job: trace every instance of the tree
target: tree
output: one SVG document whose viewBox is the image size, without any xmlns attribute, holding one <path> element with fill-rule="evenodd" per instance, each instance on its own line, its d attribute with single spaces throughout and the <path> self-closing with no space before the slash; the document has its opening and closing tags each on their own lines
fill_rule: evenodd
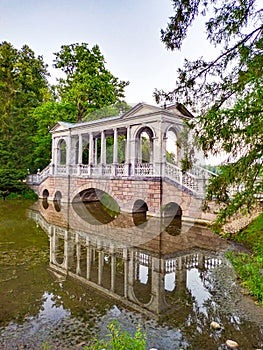
<svg viewBox="0 0 263 350">
<path fill-rule="evenodd" d="M 4 187 L 8 188 L 9 193 L 11 188 L 15 188 L 14 183 L 16 181 L 20 182 L 24 179 L 27 172 L 27 168 L 31 168 L 33 160 L 32 157 L 34 146 L 32 139 L 37 126 L 36 121 L 32 118 L 32 114 L 35 108 L 40 105 L 47 99 L 50 94 L 47 79 L 48 74 L 45 65 L 41 56 L 36 57 L 33 51 L 25 44 L 20 50 L 15 49 L 10 43 L 4 42 L 0 44 L 0 144 L 0 169 L 6 175 L 0 178 L 0 185 L 1 191 L 4 191 Z M 12 174 L 9 177 L 11 185 L 9 187 L 7 173 Z M 21 187 L 19 182 L 17 189 Z"/>
<path fill-rule="evenodd" d="M 96 110 L 91 113 L 87 114 L 83 119 L 85 121 L 90 121 L 100 119 L 107 117 L 121 115 L 119 114 L 124 113 L 130 110 L 132 107 L 128 105 L 125 101 L 118 101 L 112 105 L 103 107 L 100 109 Z"/>
<path fill-rule="evenodd" d="M 35 173 L 36 169 L 42 169 L 46 167 L 50 162 L 52 149 L 51 148 L 52 140 L 50 130 L 58 121 L 75 122 L 76 110 L 75 106 L 70 103 L 65 102 L 61 101 L 56 101 L 52 100 L 46 102 L 39 106 L 35 108 L 32 114 L 32 119 L 37 126 L 33 135 L 32 140 L 34 145 L 34 149 L 32 153 L 32 157 L 33 161 L 30 170 L 30 171 Z"/>
<path fill-rule="evenodd" d="M 77 118 L 78 122 L 81 122 L 83 117 L 97 109 L 114 104 L 115 102 L 124 97 L 124 89 L 128 84 L 128 82 L 122 81 L 112 75 L 110 71 L 106 69 L 104 57 L 101 53 L 98 45 L 96 45 L 90 50 L 87 43 L 80 44 L 63 45 L 60 52 L 55 53 L 55 67 L 61 69 L 65 74 L 67 78 L 60 78 L 57 88 L 61 101 L 73 103 L 77 108 Z"/>
<path fill-rule="evenodd" d="M 214 199 L 220 207 L 217 222 L 223 223 L 238 210 L 250 210 L 256 203 L 258 198 L 263 192 L 262 177 L 263 141 L 263 72 L 262 68 L 263 56 L 263 29 L 262 20 L 263 10 L 259 8 L 259 1 L 253 0 L 173 0 L 174 15 L 170 19 L 167 28 L 161 31 L 161 39 L 169 50 L 181 49 L 189 27 L 199 15 L 206 16 L 205 26 L 207 38 L 213 45 L 221 50 L 220 54 L 211 61 L 207 61 L 202 57 L 192 62 L 186 59 L 182 68 L 178 69 L 178 77 L 174 91 L 169 92 L 155 91 L 155 98 L 159 103 L 162 99 L 172 101 L 176 99 L 189 106 L 198 113 L 197 122 L 190 127 L 195 127 L 197 138 L 206 156 L 227 152 L 228 158 L 220 170 L 220 174 L 212 179 L 208 188 L 207 195 L 208 200 Z M 239 188 L 238 192 L 232 191 Z"/>
</svg>

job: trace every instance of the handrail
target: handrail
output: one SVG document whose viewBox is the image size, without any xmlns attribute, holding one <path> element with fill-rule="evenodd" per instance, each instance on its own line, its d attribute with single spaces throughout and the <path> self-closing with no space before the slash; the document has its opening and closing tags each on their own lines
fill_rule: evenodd
<svg viewBox="0 0 263 350">
<path fill-rule="evenodd" d="M 139 177 L 160 176 L 157 167 L 155 170 L 154 163 L 137 163 L 132 167 L 128 164 L 88 165 L 82 164 L 66 166 L 68 165 L 59 165 L 55 166 L 50 164 L 44 169 L 36 174 L 29 174 L 26 181 L 29 184 L 39 184 L 51 175 L 54 176 L 68 176 L 89 178 L 104 177 L 121 177 L 126 176 L 133 177 Z M 183 172 L 181 168 L 176 165 L 166 162 L 164 165 L 164 171 L 163 175 L 183 187 L 199 195 L 203 195 L 210 176 L 216 176 L 216 174 L 206 169 L 199 166 L 196 166 L 189 171 Z"/>
</svg>

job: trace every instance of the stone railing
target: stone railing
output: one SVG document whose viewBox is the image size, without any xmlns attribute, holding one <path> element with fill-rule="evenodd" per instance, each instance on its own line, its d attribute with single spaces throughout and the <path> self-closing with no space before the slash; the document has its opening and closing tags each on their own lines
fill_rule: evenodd
<svg viewBox="0 0 263 350">
<path fill-rule="evenodd" d="M 104 165 L 100 164 L 96 165 L 77 164 L 71 165 L 50 165 L 40 172 L 39 170 L 37 174 L 27 175 L 27 184 L 39 184 L 45 180 L 48 176 L 68 176 L 88 178 L 105 177 L 109 178 L 114 177 L 157 177 L 164 176 L 175 182 L 185 188 L 199 195 L 203 195 L 209 179 L 211 176 L 215 176 L 215 174 L 201 167 L 196 166 L 188 172 L 182 172 L 181 168 L 173 164 L 166 162 L 162 168 L 162 173 L 160 173 L 160 168 L 151 163 L 135 163 L 134 165 L 128 164 L 108 164 Z"/>
<path fill-rule="evenodd" d="M 170 179 L 174 181 L 183 187 L 197 194 L 202 196 L 204 193 L 210 177 L 217 175 L 203 168 L 199 167 L 195 167 L 188 172 L 182 172 L 182 169 L 175 165 L 170 163 L 166 163 L 165 168 L 165 176 Z"/>
<path fill-rule="evenodd" d="M 39 184 L 42 182 L 51 175 L 52 175 L 52 167 L 50 163 L 48 166 L 41 171 L 39 168 L 37 174 L 30 174 L 27 176 L 26 183 L 31 184 Z"/>
</svg>

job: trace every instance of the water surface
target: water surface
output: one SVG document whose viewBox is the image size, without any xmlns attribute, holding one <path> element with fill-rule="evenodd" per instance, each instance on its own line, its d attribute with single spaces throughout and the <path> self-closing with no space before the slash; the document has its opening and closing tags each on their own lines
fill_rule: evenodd
<svg viewBox="0 0 263 350">
<path fill-rule="evenodd" d="M 68 206 L 62 203 L 43 202 L 1 201 L 0 206 L 0 345 L 0 349 L 38 349 L 45 343 L 53 349 L 82 349 L 93 336 L 100 337 L 107 333 L 106 327 L 111 320 L 118 320 L 122 328 L 134 333 L 140 323 L 147 336 L 147 348 L 154 347 L 160 350 L 181 349 L 225 349 L 225 339 L 235 339 L 243 350 L 263 348 L 262 310 L 241 293 L 232 269 L 224 257 L 225 249 L 232 249 L 226 242 L 214 235 L 205 227 L 184 223 L 168 218 L 162 221 L 158 219 L 121 214 L 114 216 L 101 211 L 97 203 L 86 205 L 79 203 Z M 211 321 L 218 321 L 223 326 L 219 332 L 210 328 Z"/>
</svg>

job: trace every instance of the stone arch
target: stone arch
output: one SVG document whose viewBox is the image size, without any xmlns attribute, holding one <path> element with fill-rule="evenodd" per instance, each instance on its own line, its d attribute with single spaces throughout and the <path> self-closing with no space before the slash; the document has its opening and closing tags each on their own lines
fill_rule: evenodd
<svg viewBox="0 0 263 350">
<path fill-rule="evenodd" d="M 61 201 L 62 195 L 60 191 L 56 191 L 55 193 L 53 203 L 54 201 L 54 207 L 57 212 L 60 212 L 61 210 Z"/>
<path fill-rule="evenodd" d="M 65 139 L 60 139 L 58 142 L 58 149 L 57 147 L 58 153 L 57 157 L 58 159 L 58 164 L 62 165 L 66 165 L 66 160 L 67 162 L 66 155 L 67 152 L 66 151 L 67 145 Z"/>
<path fill-rule="evenodd" d="M 153 161 L 154 157 L 153 151 L 154 149 L 153 145 L 154 133 L 152 129 L 148 126 L 144 126 L 138 129 L 135 136 L 135 149 L 136 153 L 135 158 L 136 156 L 136 161 L 140 163 L 150 163 Z"/>
<path fill-rule="evenodd" d="M 83 219 L 93 225 L 107 224 L 112 221 L 118 216 L 120 212 L 120 208 L 118 204 L 113 197 L 111 197 L 108 193 L 93 187 L 83 189 L 83 190 L 76 195 L 73 200 L 73 208 L 76 213 Z"/>
<path fill-rule="evenodd" d="M 173 202 L 169 202 L 164 206 L 162 212 L 163 210 L 163 217 L 182 217 L 182 208 L 177 203 Z"/>
<path fill-rule="evenodd" d="M 170 125 L 167 129 L 164 136 L 166 139 L 166 151 L 165 149 L 166 155 L 166 160 L 170 163 L 174 164 L 178 164 L 179 160 L 180 153 L 178 145 L 178 141 L 179 133 L 178 129 L 173 125 Z"/>
<path fill-rule="evenodd" d="M 163 223 L 165 231 L 169 234 L 173 236 L 177 236 L 181 233 L 182 221 L 182 209 L 177 203 L 173 202 L 170 202 L 166 204 L 162 210 L 163 218 Z"/>
<path fill-rule="evenodd" d="M 147 204 L 143 200 L 139 199 L 134 202 L 134 203 L 132 211 L 132 214 L 134 225 L 140 227 L 140 228 L 144 228 L 147 221 L 147 214 L 148 208 Z"/>
<path fill-rule="evenodd" d="M 49 195 L 49 191 L 46 189 L 44 189 L 42 193 L 42 198 L 44 199 L 48 199 Z"/>
</svg>

